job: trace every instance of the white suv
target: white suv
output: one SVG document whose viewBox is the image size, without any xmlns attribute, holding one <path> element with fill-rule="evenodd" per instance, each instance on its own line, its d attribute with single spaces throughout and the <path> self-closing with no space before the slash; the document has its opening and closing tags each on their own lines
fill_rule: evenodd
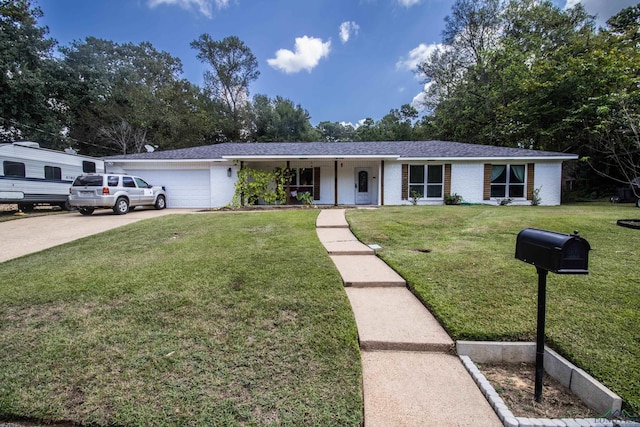
<svg viewBox="0 0 640 427">
<path fill-rule="evenodd" d="M 158 209 L 164 209 L 166 205 L 166 194 L 163 187 L 150 185 L 141 178 L 136 176 L 113 174 L 87 174 L 76 177 L 70 189 L 69 204 L 73 207 L 77 207 L 80 213 L 84 215 L 91 215 L 96 208 L 110 208 L 117 214 L 124 214 L 138 206 L 152 206 Z"/>
</svg>

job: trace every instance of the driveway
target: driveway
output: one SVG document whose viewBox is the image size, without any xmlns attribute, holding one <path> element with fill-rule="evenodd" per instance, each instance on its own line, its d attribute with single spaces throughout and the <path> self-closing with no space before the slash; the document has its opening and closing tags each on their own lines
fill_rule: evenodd
<svg viewBox="0 0 640 427">
<path fill-rule="evenodd" d="M 125 215 L 116 215 L 110 210 L 97 210 L 92 216 L 83 216 L 76 211 L 64 214 L 48 215 L 43 216 L 22 218 L 15 220 L 0 222 L 0 236 L 2 236 L 3 249 L 0 253 L 0 262 L 2 262 L 28 254 L 36 252 L 74 240 L 146 219 L 171 214 L 179 214 L 196 212 L 192 209 L 166 209 L 160 210 L 139 208 Z"/>
</svg>

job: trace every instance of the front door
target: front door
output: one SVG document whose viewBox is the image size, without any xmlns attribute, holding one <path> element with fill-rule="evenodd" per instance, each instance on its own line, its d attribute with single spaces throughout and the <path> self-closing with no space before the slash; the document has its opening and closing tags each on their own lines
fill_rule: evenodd
<svg viewBox="0 0 640 427">
<path fill-rule="evenodd" d="M 371 204 L 370 179 L 370 168 L 360 168 L 356 170 L 356 183 L 355 187 L 356 191 L 355 202 L 359 205 L 366 205 Z"/>
</svg>

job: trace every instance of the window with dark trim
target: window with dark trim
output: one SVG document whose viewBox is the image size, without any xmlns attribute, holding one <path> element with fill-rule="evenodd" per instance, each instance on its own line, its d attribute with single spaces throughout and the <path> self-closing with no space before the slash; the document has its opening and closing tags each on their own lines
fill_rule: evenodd
<svg viewBox="0 0 640 427">
<path fill-rule="evenodd" d="M 295 197 L 294 192 L 296 192 L 295 194 L 304 192 L 308 192 L 313 195 L 314 193 L 314 168 L 290 168 L 290 175 L 291 178 L 290 183 L 290 187 L 293 197 Z"/>
<path fill-rule="evenodd" d="M 44 171 L 45 179 L 54 180 L 61 180 L 62 178 L 61 168 L 60 167 L 48 166 L 44 166 Z"/>
<path fill-rule="evenodd" d="M 526 165 L 491 165 L 491 197 L 500 198 L 504 197 L 515 198 L 525 198 L 525 193 Z"/>
<path fill-rule="evenodd" d="M 82 165 L 83 167 L 83 172 L 86 173 L 95 173 L 96 171 L 96 164 L 95 162 L 87 161 L 83 161 Z"/>
<path fill-rule="evenodd" d="M 444 175 L 443 170 L 443 165 L 409 165 L 409 195 L 412 196 L 414 194 L 421 198 L 442 198 L 443 196 Z"/>
<path fill-rule="evenodd" d="M 26 175 L 25 164 L 20 162 L 7 161 L 3 161 L 4 175 L 8 177 L 20 177 L 24 178 Z"/>
</svg>

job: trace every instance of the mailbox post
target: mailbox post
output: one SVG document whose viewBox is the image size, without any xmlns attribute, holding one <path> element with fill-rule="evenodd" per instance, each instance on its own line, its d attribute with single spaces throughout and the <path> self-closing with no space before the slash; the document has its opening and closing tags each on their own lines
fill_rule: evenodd
<svg viewBox="0 0 640 427">
<path fill-rule="evenodd" d="M 545 318 L 546 304 L 546 279 L 549 271 L 559 274 L 588 274 L 588 253 L 591 248 L 588 242 L 580 237 L 576 230 L 573 235 L 538 229 L 528 228 L 521 231 L 517 236 L 515 258 L 536 266 L 538 277 L 538 299 L 536 353 L 535 384 L 534 397 L 536 402 L 540 402 L 542 395 L 544 364 Z"/>
</svg>

